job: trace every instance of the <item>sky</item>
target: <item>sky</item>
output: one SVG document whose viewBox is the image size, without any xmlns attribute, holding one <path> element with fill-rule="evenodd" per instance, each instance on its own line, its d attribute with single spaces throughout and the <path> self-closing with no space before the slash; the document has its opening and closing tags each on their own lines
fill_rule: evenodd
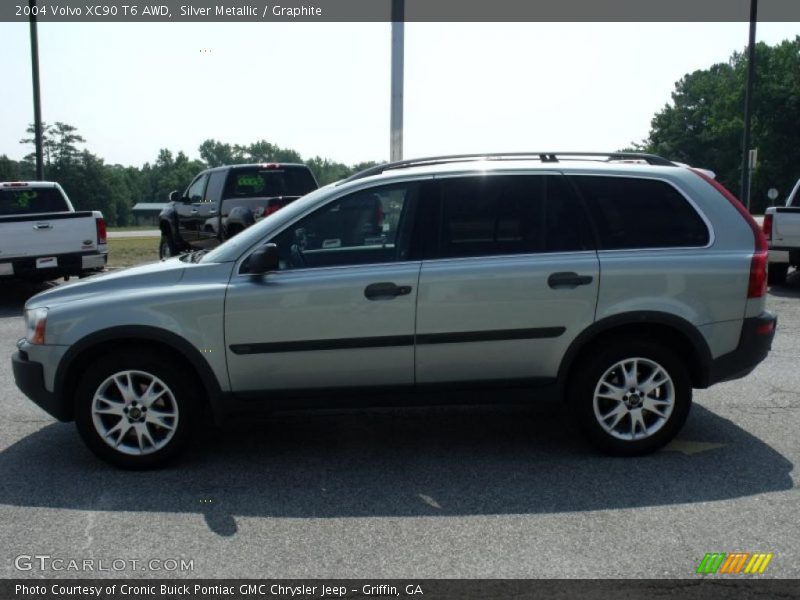
<svg viewBox="0 0 800 600">
<path fill-rule="evenodd" d="M 110 163 L 139 166 L 154 161 L 161 147 L 199 157 L 197 148 L 207 138 L 244 145 L 261 139 L 299 151 L 303 157 L 320 156 L 350 164 L 367 160 L 389 159 L 390 23 L 39 23 L 42 112 L 44 122 L 62 121 L 76 126 L 86 140 L 85 147 Z M 748 34 L 748 23 L 406 23 L 405 32 L 404 157 L 452 153 L 518 151 L 614 151 L 647 137 L 653 115 L 669 101 L 675 84 L 684 74 L 727 60 L 735 50 L 745 50 Z M 18 160 L 32 149 L 19 143 L 33 117 L 28 24 L 0 22 L 0 152 Z M 759 23 L 757 39 L 772 44 L 800 35 L 800 23 Z"/>
</svg>

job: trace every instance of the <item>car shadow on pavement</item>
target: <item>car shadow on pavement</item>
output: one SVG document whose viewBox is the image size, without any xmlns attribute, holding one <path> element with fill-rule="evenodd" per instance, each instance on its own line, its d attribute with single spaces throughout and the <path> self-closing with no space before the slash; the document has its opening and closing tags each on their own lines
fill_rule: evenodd
<svg viewBox="0 0 800 600">
<path fill-rule="evenodd" d="M 162 471 L 124 472 L 108 466 L 93 457 L 83 445 L 71 424 L 51 424 L 15 443 L 0 454 L 0 503 L 15 506 L 111 511 L 152 511 L 202 514 L 211 530 L 221 536 L 236 535 L 236 517 L 315 518 L 392 516 L 397 517 L 528 514 L 620 509 L 714 501 L 792 489 L 792 463 L 765 443 L 697 403 L 676 447 L 640 458 L 618 458 L 599 455 L 565 426 L 558 408 L 547 402 L 534 408 L 492 407 L 406 409 L 337 413 L 288 414 L 220 429 L 208 427 L 200 434 L 186 457 Z"/>
<path fill-rule="evenodd" d="M 769 294 L 780 297 L 793 297 L 800 298 L 800 270 L 793 270 L 787 277 L 785 283 L 778 285 L 771 285 L 769 288 Z"/>
<path fill-rule="evenodd" d="M 27 282 L 23 282 L 12 280 L 0 281 L 0 286 L 2 286 L 2 294 L 0 294 L 0 318 L 6 317 L 23 316 L 25 302 L 31 297 L 39 293 L 52 288 L 58 284 L 51 282 L 39 283 Z"/>
</svg>

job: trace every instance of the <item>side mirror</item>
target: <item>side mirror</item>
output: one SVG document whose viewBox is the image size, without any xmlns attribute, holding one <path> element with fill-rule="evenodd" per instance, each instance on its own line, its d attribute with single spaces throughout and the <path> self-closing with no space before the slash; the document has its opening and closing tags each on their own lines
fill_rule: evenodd
<svg viewBox="0 0 800 600">
<path fill-rule="evenodd" d="M 277 245 L 273 243 L 268 243 L 255 250 L 250 256 L 248 260 L 248 273 L 252 275 L 259 275 L 279 270 L 279 258 Z"/>
<path fill-rule="evenodd" d="M 180 202 L 182 200 L 182 196 L 180 192 L 176 190 L 170 192 L 168 197 L 170 201 L 176 202 Z"/>
</svg>

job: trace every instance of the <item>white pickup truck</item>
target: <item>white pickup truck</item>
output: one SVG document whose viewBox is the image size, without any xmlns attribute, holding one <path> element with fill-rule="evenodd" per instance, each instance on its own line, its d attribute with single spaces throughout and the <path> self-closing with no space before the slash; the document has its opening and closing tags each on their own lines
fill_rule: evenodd
<svg viewBox="0 0 800 600">
<path fill-rule="evenodd" d="M 61 277 L 84 276 L 104 269 L 107 260 L 106 224 L 100 211 L 88 211 L 76 212 L 61 186 L 53 182 L 0 182 L 0 279 L 16 278 L 38 281 L 52 280 Z"/>
<path fill-rule="evenodd" d="M 785 281 L 790 266 L 800 269 L 800 180 L 797 180 L 783 207 L 770 207 L 766 210 L 763 223 L 763 230 L 769 244 L 769 267 L 768 276 L 770 284 L 779 284 Z"/>
</svg>

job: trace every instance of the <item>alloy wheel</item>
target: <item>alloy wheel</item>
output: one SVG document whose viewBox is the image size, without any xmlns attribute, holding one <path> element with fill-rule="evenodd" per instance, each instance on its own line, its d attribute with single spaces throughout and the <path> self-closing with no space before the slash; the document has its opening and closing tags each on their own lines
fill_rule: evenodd
<svg viewBox="0 0 800 600">
<path fill-rule="evenodd" d="M 595 418 L 605 432 L 618 439 L 628 441 L 645 439 L 659 431 L 668 421 L 675 406 L 675 385 L 669 373 L 659 364 L 651 359 L 636 357 L 622 360 L 614 364 L 602 375 L 594 390 L 593 405 Z"/>
<path fill-rule="evenodd" d="M 119 452 L 130 455 L 144 455 L 159 451 L 167 445 L 173 437 L 178 426 L 179 412 L 175 396 L 168 386 L 159 378 L 147 372 L 136 370 L 126 370 L 115 373 L 103 381 L 94 393 L 91 412 L 93 425 L 104 442 Z"/>
</svg>

